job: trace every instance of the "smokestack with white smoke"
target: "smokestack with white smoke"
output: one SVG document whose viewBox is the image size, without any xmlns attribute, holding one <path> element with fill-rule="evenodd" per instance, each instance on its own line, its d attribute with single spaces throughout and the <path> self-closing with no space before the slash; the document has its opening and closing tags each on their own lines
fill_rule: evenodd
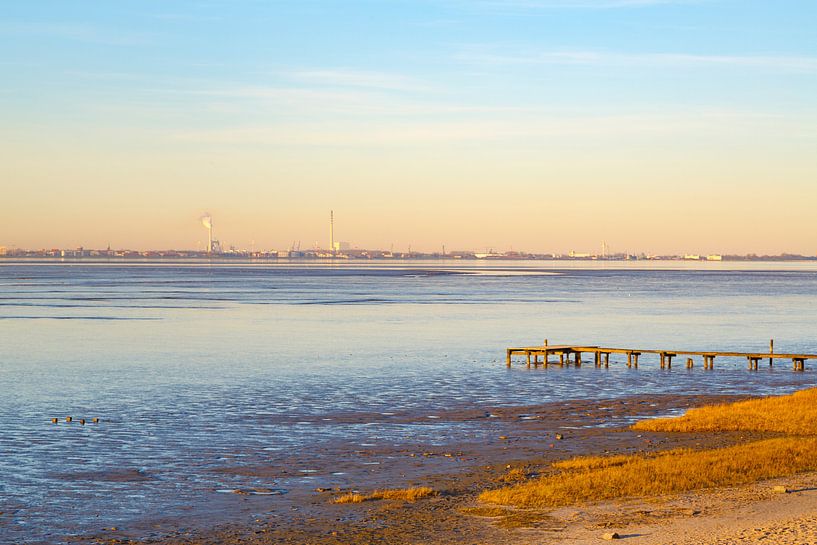
<svg viewBox="0 0 817 545">
<path fill-rule="evenodd" d="M 213 248 L 212 225 L 212 218 L 209 213 L 205 213 L 200 219 L 202 224 L 208 231 L 208 240 L 207 253 L 211 253 Z"/>
</svg>

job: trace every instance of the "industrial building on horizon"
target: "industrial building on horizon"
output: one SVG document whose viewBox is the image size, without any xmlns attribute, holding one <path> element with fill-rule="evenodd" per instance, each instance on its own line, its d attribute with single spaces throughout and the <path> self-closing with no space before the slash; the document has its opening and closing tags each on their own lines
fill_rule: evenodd
<svg viewBox="0 0 817 545">
<path fill-rule="evenodd" d="M 288 250 L 274 250 L 262 251 L 239 249 L 232 246 L 225 250 L 221 242 L 214 237 L 214 222 L 211 214 L 206 212 L 198 219 L 207 230 L 207 247 L 203 250 L 150 250 L 142 251 L 126 249 L 87 249 L 82 247 L 70 249 L 53 248 L 36 250 L 0 247 L 0 257 L 37 258 L 111 258 L 140 259 L 151 258 L 184 259 L 216 258 L 271 259 L 448 259 L 563 260 L 620 261 L 653 260 L 707 261 L 713 262 L 726 261 L 774 261 L 817 260 L 817 256 L 808 256 L 796 254 L 762 255 L 751 254 L 745 255 L 701 254 L 696 253 L 657 255 L 643 253 L 635 254 L 628 252 L 610 253 L 607 241 L 601 242 L 601 253 L 570 251 L 566 254 L 546 253 L 532 253 L 520 251 L 497 252 L 491 249 L 484 252 L 467 250 L 446 252 L 444 244 L 441 252 L 414 252 L 409 245 L 407 252 L 395 252 L 392 247 L 388 250 L 355 249 L 348 241 L 335 241 L 334 210 L 330 210 L 328 249 L 322 249 L 316 241 L 314 248 L 302 251 L 300 242 L 293 243 Z"/>
</svg>

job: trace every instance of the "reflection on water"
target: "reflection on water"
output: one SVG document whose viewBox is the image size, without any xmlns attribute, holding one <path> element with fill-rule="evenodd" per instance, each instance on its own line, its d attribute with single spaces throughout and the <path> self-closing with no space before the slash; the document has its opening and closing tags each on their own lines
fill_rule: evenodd
<svg viewBox="0 0 817 545">
<path fill-rule="evenodd" d="M 99 529 L 102 512 L 105 524 L 121 524 L 142 514 L 166 513 L 176 505 L 194 505 L 221 491 L 275 495 L 319 477 L 330 484 L 347 485 L 345 472 L 325 470 L 320 456 L 346 456 L 336 445 L 449 445 L 494 434 L 490 418 L 459 421 L 446 416 L 453 409 L 532 404 L 575 398 L 611 398 L 642 393 L 779 393 L 814 384 L 817 372 L 791 373 L 789 361 L 750 374 L 742 361 L 717 360 L 715 372 L 680 369 L 661 371 L 648 357 L 637 371 L 612 356 L 610 368 L 505 369 L 504 348 L 509 345 L 574 342 L 647 348 L 765 350 L 772 336 L 778 351 L 816 351 L 812 325 L 817 317 L 817 272 L 809 265 L 750 265 L 749 270 L 731 271 L 723 264 L 703 270 L 637 270 L 615 267 L 546 269 L 541 263 L 492 264 L 478 275 L 470 265 L 453 268 L 423 263 L 410 266 L 260 266 L 25 264 L 0 264 L 0 329 L 3 349 L 0 367 L 0 543 Z M 316 466 L 297 468 L 297 477 L 250 479 L 223 470 L 247 464 L 275 464 L 298 451 L 309 451 Z M 623 425 L 628 419 L 613 414 L 604 425 Z M 101 423 L 81 425 L 75 419 L 101 417 Z M 385 460 L 366 459 L 359 462 L 374 467 Z"/>
</svg>

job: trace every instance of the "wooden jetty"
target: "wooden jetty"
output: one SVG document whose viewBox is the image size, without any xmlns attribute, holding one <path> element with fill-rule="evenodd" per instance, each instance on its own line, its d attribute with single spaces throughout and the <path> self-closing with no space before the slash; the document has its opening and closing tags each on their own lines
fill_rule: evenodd
<svg viewBox="0 0 817 545">
<path fill-rule="evenodd" d="M 546 340 L 542 346 L 514 347 L 506 349 L 506 365 L 511 368 L 513 356 L 525 356 L 527 367 L 542 365 L 568 365 L 581 366 L 583 354 L 593 354 L 595 367 L 609 367 L 611 354 L 627 355 L 627 367 L 638 368 L 640 355 L 649 354 L 659 355 L 660 369 L 671 369 L 673 359 L 679 356 L 687 356 L 686 368 L 694 368 L 694 356 L 701 357 L 704 369 L 713 370 L 716 357 L 746 358 L 748 369 L 757 371 L 760 361 L 768 359 L 769 366 L 773 365 L 775 359 L 792 360 L 793 371 L 805 371 L 805 361 L 811 359 L 817 359 L 817 354 L 774 353 L 774 340 L 769 341 L 769 353 L 753 352 L 678 350 L 636 349 L 580 345 L 549 345 Z M 550 355 L 559 356 L 557 361 L 550 361 Z"/>
</svg>

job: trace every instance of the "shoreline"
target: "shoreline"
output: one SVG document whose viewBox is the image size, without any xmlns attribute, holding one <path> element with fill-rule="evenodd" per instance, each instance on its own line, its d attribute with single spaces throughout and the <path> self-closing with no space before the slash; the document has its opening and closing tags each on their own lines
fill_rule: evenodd
<svg viewBox="0 0 817 545">
<path fill-rule="evenodd" d="M 619 454 L 686 447 L 701 448 L 731 445 L 764 435 L 748 433 L 703 434 L 641 434 L 620 425 L 609 427 L 610 413 L 634 419 L 649 418 L 700 405 L 745 399 L 749 396 L 715 395 L 652 395 L 614 399 L 566 401 L 533 406 L 440 412 L 438 422 L 489 422 L 497 434 L 495 440 L 457 444 L 415 445 L 416 448 L 372 448 L 345 453 L 353 458 L 372 460 L 361 465 L 358 459 L 354 487 L 322 486 L 332 472 L 352 470 L 351 461 L 324 456 L 325 466 L 302 478 L 304 486 L 291 488 L 283 496 L 239 489 L 238 493 L 209 494 L 200 505 L 190 506 L 185 516 L 149 517 L 115 529 L 100 520 L 102 531 L 63 539 L 72 543 L 149 543 L 172 545 L 195 543 L 238 543 L 273 544 L 325 543 L 333 545 L 367 543 L 454 543 L 475 540 L 499 544 L 514 544 L 523 536 L 535 532 L 542 540 L 555 533 L 545 527 L 556 524 L 551 514 L 537 513 L 489 519 L 462 512 L 476 504 L 477 493 L 497 485 L 511 468 L 534 472 L 546 470 L 552 462 L 585 454 Z M 348 505 L 333 505 L 332 499 L 343 493 L 412 486 L 431 486 L 438 496 L 413 503 L 377 501 Z M 247 477 L 281 478 L 297 472 L 297 460 L 311 453 L 292 453 L 292 459 L 275 468 L 261 465 L 231 467 L 224 471 Z"/>
</svg>

